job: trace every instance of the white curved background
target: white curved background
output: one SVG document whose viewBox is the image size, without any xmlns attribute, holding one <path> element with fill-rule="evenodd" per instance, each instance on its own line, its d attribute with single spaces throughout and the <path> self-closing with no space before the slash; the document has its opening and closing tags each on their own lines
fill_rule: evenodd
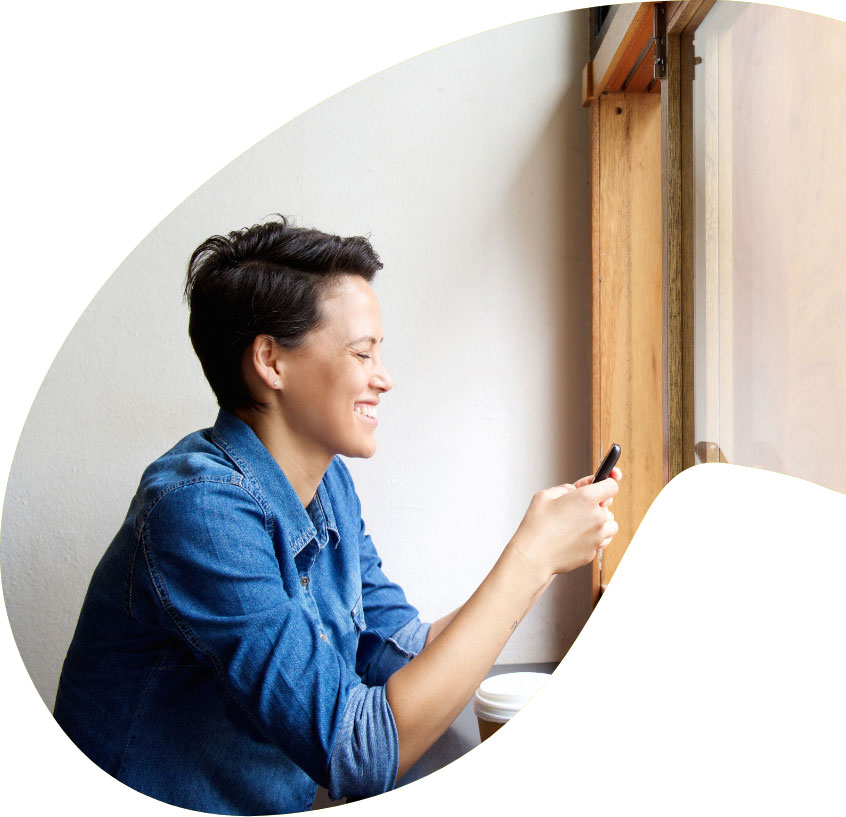
<svg viewBox="0 0 846 817">
<path fill-rule="evenodd" d="M 499 804 L 533 814 L 556 808 L 695 812 L 722 803 L 729 813 L 766 803 L 768 812 L 792 810 L 801 795 L 822 810 L 844 803 L 833 778 L 845 721 L 838 696 L 844 682 L 835 645 L 842 643 L 843 606 L 825 584 L 843 574 L 842 496 L 760 471 L 741 483 L 743 495 L 723 495 L 725 514 L 709 514 L 705 493 L 722 491 L 731 480 L 709 480 L 710 469 L 695 469 L 705 474 L 674 483 L 651 541 L 683 546 L 678 560 L 653 558 L 658 544 L 645 551 L 646 524 L 596 614 L 547 688 L 508 730 L 440 773 L 383 797 L 344 808 L 362 813 L 428 812 L 448 801 L 463 808 L 493 809 Z M 11 9 L 6 20 L 15 41 L 4 44 L 3 69 L 14 127 L 4 130 L 4 222 L 7 226 L 0 322 L 5 380 L 0 471 L 5 481 L 26 415 L 57 349 L 98 288 L 164 215 L 234 157 L 298 113 L 348 85 L 414 54 L 492 27 L 577 5 L 575 3 L 495 3 L 471 11 L 436 2 L 410 12 L 390 3 L 241 4 L 234 19 L 231 4 L 147 4 L 134 15 L 96 3 Z M 3 799 L 22 813 L 147 813 L 173 810 L 130 791 L 93 767 L 62 737 L 34 689 L 3 620 L 1 629 Z M 773 750 L 780 740 L 793 747 L 789 767 L 777 765 Z M 842 17 L 833 4 L 794 2 L 788 5 Z M 234 114 L 218 101 L 236 92 L 247 97 Z M 748 583 L 739 570 L 754 552 L 759 568 Z M 768 561 L 767 581 L 759 583 L 761 549 L 779 556 Z M 740 561 L 730 563 L 712 546 L 716 540 Z M 303 219 L 331 230 L 344 226 L 318 223 L 319 214 L 303 213 Z M 631 658 L 633 632 L 643 648 Z M 57 531 L 57 561 L 61 561 L 61 531 Z M 762 646 L 749 652 L 753 632 Z M 143 332 L 128 341 L 144 344 Z"/>
</svg>

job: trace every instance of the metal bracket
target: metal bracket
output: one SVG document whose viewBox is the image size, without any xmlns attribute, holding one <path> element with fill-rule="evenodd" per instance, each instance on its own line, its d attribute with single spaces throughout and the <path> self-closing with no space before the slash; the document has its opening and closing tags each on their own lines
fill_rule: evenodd
<svg viewBox="0 0 846 817">
<path fill-rule="evenodd" d="M 654 57 L 653 77 L 656 81 L 666 79 L 666 26 L 665 7 L 664 3 L 660 2 L 654 4 L 653 11 L 653 38 L 655 46 Z"/>
</svg>

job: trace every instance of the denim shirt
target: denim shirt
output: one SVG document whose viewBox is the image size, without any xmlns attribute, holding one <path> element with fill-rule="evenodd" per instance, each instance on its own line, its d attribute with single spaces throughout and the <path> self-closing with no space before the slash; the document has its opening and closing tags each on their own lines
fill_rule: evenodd
<svg viewBox="0 0 846 817">
<path fill-rule="evenodd" d="M 380 559 L 361 519 L 360 504 L 346 466 L 335 456 L 308 508 L 304 508 L 283 472 L 249 427 L 228 411 L 221 411 L 213 428 L 190 434 L 146 469 L 125 521 L 94 572 L 62 671 L 54 711 L 55 719 L 79 748 L 101 768 L 136 790 L 177 806 L 214 813 L 263 814 L 309 810 L 320 783 L 333 799 L 366 797 L 393 788 L 398 766 L 398 737 L 384 688 L 388 677 L 422 649 L 428 630 L 399 587 L 384 576 Z"/>
</svg>

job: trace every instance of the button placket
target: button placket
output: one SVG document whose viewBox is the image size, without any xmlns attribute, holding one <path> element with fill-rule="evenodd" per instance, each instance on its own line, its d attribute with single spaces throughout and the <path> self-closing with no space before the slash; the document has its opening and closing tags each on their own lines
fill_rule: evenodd
<svg viewBox="0 0 846 817">
<path fill-rule="evenodd" d="M 321 618 L 318 606 L 310 588 L 311 582 L 309 573 L 320 553 L 321 547 L 314 537 L 300 553 L 298 557 L 300 573 L 299 581 L 307 600 L 307 604 L 317 621 L 319 638 L 325 643 L 330 643 Z"/>
</svg>

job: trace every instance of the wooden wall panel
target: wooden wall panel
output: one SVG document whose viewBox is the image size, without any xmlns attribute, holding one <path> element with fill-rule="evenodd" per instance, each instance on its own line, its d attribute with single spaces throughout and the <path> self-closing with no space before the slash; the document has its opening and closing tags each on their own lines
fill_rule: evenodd
<svg viewBox="0 0 846 817">
<path fill-rule="evenodd" d="M 712 16 L 696 37 L 703 60 L 699 76 L 706 82 L 700 126 L 705 136 L 704 265 L 696 273 L 705 276 L 709 299 L 698 317 L 707 323 L 707 340 L 716 350 L 719 378 L 704 376 L 697 384 L 697 401 L 718 421 L 719 445 L 729 462 L 782 472 L 846 492 L 846 296 L 844 215 L 846 211 L 846 24 L 815 15 L 754 4 L 739 7 L 733 16 Z M 820 82 L 809 82 L 796 65 L 813 65 Z M 715 439 L 707 425 L 698 441 Z M 708 344 L 696 351 L 707 356 Z"/>
<path fill-rule="evenodd" d="M 607 94 L 598 99 L 597 144 L 598 157 L 593 167 L 597 193 L 594 199 L 594 359 L 599 363 L 594 385 L 594 422 L 599 425 L 593 436 L 597 463 L 611 443 L 618 442 L 623 450 L 620 463 L 625 479 L 612 507 L 621 530 L 603 556 L 601 583 L 607 585 L 640 521 L 664 483 L 663 444 L 662 283 L 661 122 L 660 96 L 649 94 Z"/>
</svg>

